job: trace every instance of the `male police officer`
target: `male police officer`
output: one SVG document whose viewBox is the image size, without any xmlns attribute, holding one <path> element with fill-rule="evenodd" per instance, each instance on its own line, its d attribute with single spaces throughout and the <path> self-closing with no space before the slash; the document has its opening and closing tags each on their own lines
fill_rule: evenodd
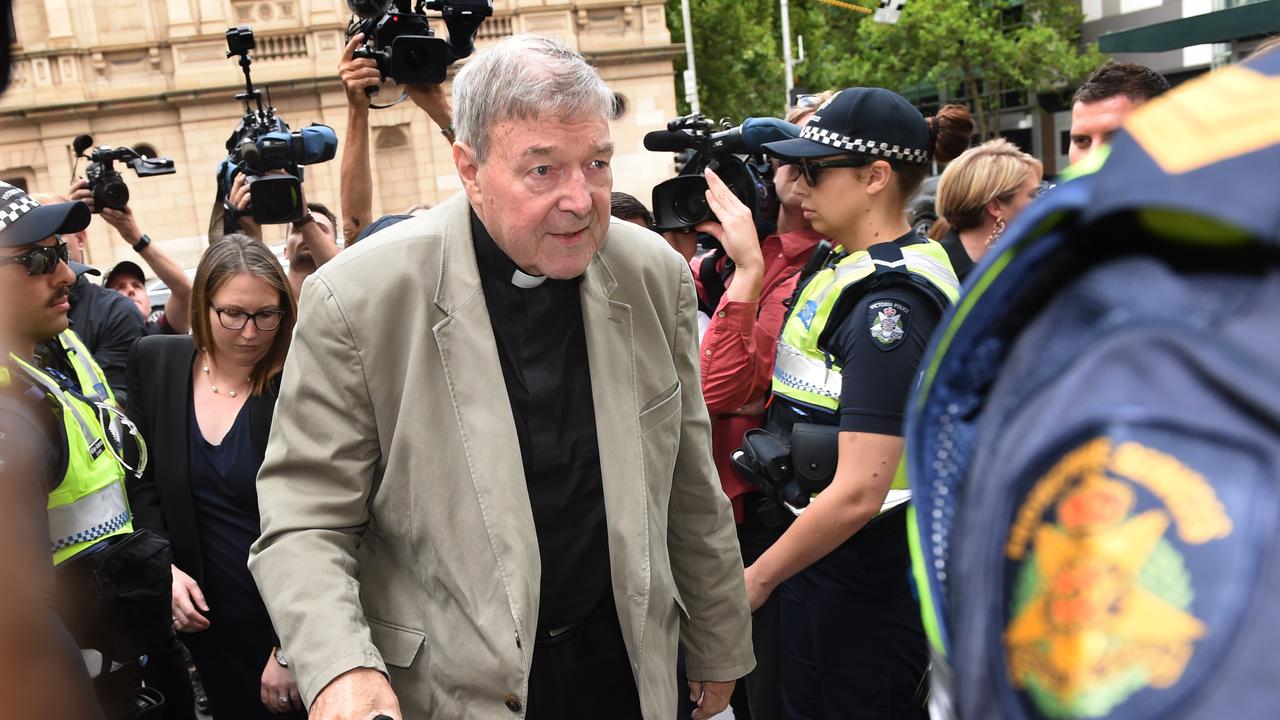
<svg viewBox="0 0 1280 720">
<path fill-rule="evenodd" d="M 159 613 L 167 603 L 167 546 L 151 537 L 134 536 L 125 491 L 127 464 L 123 441 L 128 424 L 117 409 L 111 388 L 86 347 L 68 326 L 69 288 L 75 280 L 60 233 L 81 231 L 90 221 L 89 208 L 78 202 L 42 206 L 20 188 L 0 182 L 0 268 L 9 291 L 5 314 L 9 351 L 5 379 L 48 402 L 61 438 L 61 456 L 50 460 L 49 467 L 56 468 L 47 502 L 48 535 L 53 564 L 57 567 L 57 600 L 60 612 L 79 645 L 109 717 L 140 717 L 138 709 L 158 705 L 160 698 L 150 695 L 139 701 L 133 675 L 114 666 L 136 659 L 153 639 L 135 630 L 159 625 L 145 615 L 158 604 L 153 601 L 131 606 L 118 602 L 130 590 L 160 589 Z M 145 448 L 138 442 L 138 463 L 145 463 Z M 102 589 L 113 585 L 118 592 Z"/>
<path fill-rule="evenodd" d="M 1274 661 L 1277 634 L 1277 529 L 1280 517 L 1280 387 L 1275 366 L 1280 344 L 1280 207 L 1274 200 L 1280 173 L 1280 53 L 1273 52 L 1183 85 L 1129 116 L 1100 171 L 1062 185 L 1019 217 L 938 335 L 907 426 L 905 467 L 914 496 L 913 554 L 933 660 L 933 718 L 1271 718 L 1280 699 L 1280 671 Z"/>
</svg>

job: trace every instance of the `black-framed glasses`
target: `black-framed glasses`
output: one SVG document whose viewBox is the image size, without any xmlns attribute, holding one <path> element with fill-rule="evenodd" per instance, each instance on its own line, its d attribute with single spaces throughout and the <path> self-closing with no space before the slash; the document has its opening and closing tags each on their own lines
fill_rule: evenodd
<svg viewBox="0 0 1280 720">
<path fill-rule="evenodd" d="M 820 171 L 829 168 L 842 168 L 846 167 L 853 168 L 865 166 L 868 162 L 865 158 L 855 157 L 818 161 L 806 159 L 798 159 L 795 164 L 801 175 L 811 188 L 817 186 L 820 176 Z"/>
<path fill-rule="evenodd" d="M 259 331 L 266 332 L 277 330 L 280 325 L 284 312 L 277 309 L 262 310 L 254 313 L 249 313 L 242 310 L 231 308 L 214 308 L 220 323 L 226 329 L 236 331 L 242 330 L 251 320 Z"/>
<path fill-rule="evenodd" d="M 50 274 L 55 271 L 59 263 L 66 263 L 69 259 L 69 251 L 68 246 L 59 236 L 56 244 L 52 246 L 37 245 L 30 250 L 19 255 L 4 258 L 0 258 L 0 265 L 19 264 L 25 266 L 27 276 L 34 276 Z"/>
</svg>

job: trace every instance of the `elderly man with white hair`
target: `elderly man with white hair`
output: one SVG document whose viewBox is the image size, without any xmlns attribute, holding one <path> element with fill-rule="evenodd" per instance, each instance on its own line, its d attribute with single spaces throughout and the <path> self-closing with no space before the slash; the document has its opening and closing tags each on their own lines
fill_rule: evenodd
<svg viewBox="0 0 1280 720">
<path fill-rule="evenodd" d="M 393 718 L 671 718 L 676 714 L 676 646 L 683 644 L 697 719 L 723 711 L 736 679 L 751 671 L 750 619 L 731 511 L 711 461 L 709 424 L 698 380 L 696 297 L 688 266 L 657 234 L 610 217 L 612 92 L 580 55 L 556 40 L 524 35 L 508 38 L 468 63 L 457 75 L 454 158 L 465 193 L 377 234 L 328 263 L 304 283 L 297 326 L 258 488 L 263 530 L 249 561 L 313 720 Z"/>
</svg>

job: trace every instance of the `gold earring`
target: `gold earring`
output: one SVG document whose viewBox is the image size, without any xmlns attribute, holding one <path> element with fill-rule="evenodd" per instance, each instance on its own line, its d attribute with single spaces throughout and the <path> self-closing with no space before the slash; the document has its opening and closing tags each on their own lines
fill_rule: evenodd
<svg viewBox="0 0 1280 720">
<path fill-rule="evenodd" d="M 1005 229 L 1006 225 L 1004 220 L 1002 217 L 998 217 L 992 232 L 986 240 L 984 246 L 989 247 L 997 241 Z"/>
</svg>

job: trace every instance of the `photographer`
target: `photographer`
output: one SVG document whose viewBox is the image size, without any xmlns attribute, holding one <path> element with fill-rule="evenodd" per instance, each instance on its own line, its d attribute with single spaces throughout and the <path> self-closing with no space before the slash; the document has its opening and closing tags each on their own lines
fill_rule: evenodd
<svg viewBox="0 0 1280 720">
<path fill-rule="evenodd" d="M 712 421 L 713 455 L 723 489 L 733 505 L 744 566 L 752 563 L 786 530 L 787 513 L 742 478 L 730 462 L 730 454 L 740 446 L 745 432 L 760 426 L 769 389 L 777 340 L 798 275 L 822 237 L 804 221 L 798 197 L 792 192 L 798 176 L 793 167 L 783 165 L 775 171 L 774 181 L 779 202 L 779 233 L 760 239 L 751 212 L 712 170 L 707 170 L 707 202 L 721 222 L 705 222 L 696 228 L 719 239 L 725 253 L 693 266 L 700 295 L 714 311 L 700 346 L 702 389 Z M 751 717 L 772 718 L 781 715 L 778 671 L 779 651 L 778 606 L 774 599 L 755 612 L 751 631 L 758 666 L 742 683 Z M 741 698 L 735 698 L 735 709 L 742 715 Z M 721 295 L 707 291 L 713 287 L 724 288 Z"/>
<path fill-rule="evenodd" d="M 191 282 L 176 260 L 141 231 L 131 208 L 126 204 L 122 209 L 101 208 L 101 217 L 119 233 L 120 237 L 138 253 L 152 271 L 170 289 L 170 297 L 166 302 L 164 312 L 154 321 L 150 321 L 151 308 L 145 285 L 145 278 L 133 263 L 119 263 L 108 272 L 104 285 L 131 300 L 146 323 L 145 334 L 184 334 L 190 329 L 189 309 Z M 94 206 L 93 194 L 86 179 L 81 178 L 74 181 L 69 191 L 70 199 L 84 202 L 92 210 Z"/>
<path fill-rule="evenodd" d="M 323 204 L 307 202 L 304 195 L 300 201 L 307 211 L 301 220 L 289 224 L 285 242 L 285 256 L 290 262 L 289 279 L 295 298 L 299 296 L 304 279 L 339 253 L 335 232 L 335 219 L 331 211 Z M 250 187 L 242 174 L 236 177 L 228 197 L 228 202 L 242 212 L 246 211 L 251 201 Z M 238 218 L 239 225 L 245 235 L 264 242 L 263 228 L 246 212 Z M 303 191 L 304 184 L 299 183 L 299 191 Z M 271 174 L 283 174 L 281 170 Z"/>
<path fill-rule="evenodd" d="M 353 245 L 363 229 L 372 222 L 373 188 L 369 143 L 370 128 L 369 117 L 371 98 L 364 89 L 372 87 L 376 88 L 382 83 L 382 76 L 374 58 L 353 58 L 356 49 L 362 45 L 366 37 L 358 32 L 345 47 L 338 69 L 348 103 L 348 128 L 344 140 L 340 182 L 340 208 L 343 220 L 343 234 Z M 402 86 L 411 100 L 429 115 L 449 143 L 454 141 L 451 105 L 441 84 L 406 84 Z"/>
</svg>

